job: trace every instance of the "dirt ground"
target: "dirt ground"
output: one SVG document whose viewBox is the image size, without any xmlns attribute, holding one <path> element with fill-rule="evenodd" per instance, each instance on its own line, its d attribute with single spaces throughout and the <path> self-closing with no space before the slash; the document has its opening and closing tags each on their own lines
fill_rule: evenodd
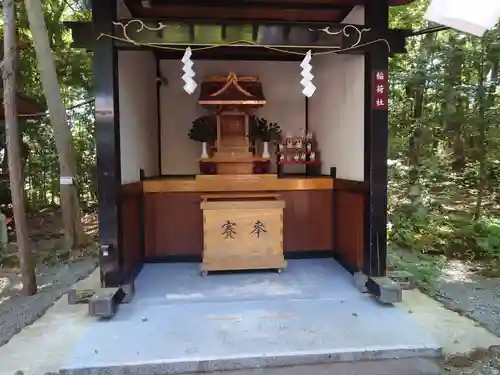
<svg viewBox="0 0 500 375">
<path fill-rule="evenodd" d="M 51 266 L 67 260 L 76 259 L 86 255 L 91 246 L 80 250 L 74 250 L 70 252 L 64 249 L 64 243 L 61 214 L 59 210 L 55 210 L 50 207 L 28 215 L 28 224 L 33 253 L 35 254 L 36 260 L 39 267 Z M 0 269 L 16 271 L 18 265 L 17 248 L 15 240 L 9 244 L 5 250 L 0 250 Z M 89 244 L 96 243 L 98 234 L 98 221 L 96 213 L 87 213 L 82 216 L 82 221 L 85 233 L 88 234 Z"/>
<path fill-rule="evenodd" d="M 419 282 L 420 290 L 431 296 L 446 308 L 470 319 L 478 325 L 483 327 L 496 336 L 500 338 L 500 278 L 485 276 L 478 264 L 456 260 L 448 260 L 442 264 L 432 262 L 433 257 L 418 255 L 414 253 L 391 248 L 389 255 L 390 268 L 407 270 L 414 275 Z M 478 350 L 466 356 L 457 356 L 449 358 L 441 363 L 445 374 L 458 375 L 500 375 L 500 347 L 492 347 L 488 350 Z"/>
<path fill-rule="evenodd" d="M 500 375 L 500 346 L 489 347 L 489 350 L 478 350 L 467 356 L 458 356 L 450 358 L 442 362 L 443 371 L 447 375 Z"/>
<path fill-rule="evenodd" d="M 89 239 L 89 245 L 80 249 L 70 251 L 64 250 L 63 241 L 63 233 L 61 227 L 61 216 L 59 212 L 47 209 L 36 213 L 28 217 L 32 249 L 35 256 L 36 264 L 35 272 L 38 286 L 38 293 L 29 297 L 23 296 L 20 292 L 22 284 L 18 266 L 17 246 L 14 241 L 5 249 L 0 250 L 0 346 L 6 343 L 17 333 L 27 325 L 31 324 L 41 316 L 77 281 L 88 276 L 97 266 L 97 248 L 95 244 L 97 237 L 98 222 L 96 214 L 87 214 L 82 217 L 82 222 Z"/>
</svg>

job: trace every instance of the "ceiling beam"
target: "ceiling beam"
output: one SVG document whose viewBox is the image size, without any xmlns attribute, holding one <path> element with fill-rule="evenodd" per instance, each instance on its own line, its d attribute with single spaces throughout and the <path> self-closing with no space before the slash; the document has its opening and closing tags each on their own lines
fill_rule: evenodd
<svg viewBox="0 0 500 375">
<path fill-rule="evenodd" d="M 352 8 L 353 4 L 341 4 L 329 2 L 317 2 L 313 1 L 303 2 L 291 2 L 291 3 L 279 1 L 253 0 L 241 0 L 237 1 L 231 0 L 213 0 L 209 1 L 205 0 L 169 0 L 166 2 L 159 0 L 127 0 L 127 4 L 136 5 L 140 4 L 144 8 L 153 8 L 169 6 L 189 6 L 209 8 L 217 7 L 232 8 L 244 8 L 248 7 L 255 8 L 261 8 L 269 10 L 289 9 L 322 10 L 327 10 L 331 9 L 344 10 L 347 8 Z M 147 2 L 148 6 L 144 6 Z"/>
<path fill-rule="evenodd" d="M 214 50 L 197 51 L 193 56 L 193 60 L 223 60 L 246 61 L 301 61 L 304 56 L 287 54 L 273 51 L 259 49 L 242 47 L 221 47 Z M 160 50 L 156 50 L 154 53 L 158 56 L 159 59 L 171 59 L 180 60 L 185 52 Z M 301 52 L 306 52 L 305 50 L 301 50 Z"/>
<path fill-rule="evenodd" d="M 144 18 L 156 19 L 160 18 L 174 20 L 210 20 L 222 22 L 229 21 L 280 22 L 278 21 L 291 22 L 318 22 L 323 23 L 340 22 L 352 8 L 322 10 L 312 9 L 278 9 L 251 7 L 209 7 L 195 6 L 173 5 L 144 8 L 140 5 L 127 2 L 127 5 L 134 18 Z"/>
<path fill-rule="evenodd" d="M 224 2 L 230 6 L 239 6 L 257 4 L 263 5 L 267 4 L 274 5 L 281 5 L 287 7 L 292 7 L 307 4 L 311 4 L 314 6 L 320 5 L 331 6 L 347 6 L 364 5 L 367 0 L 208 0 L 204 1 L 200 0 L 186 0 L 181 2 L 186 5 L 193 3 L 197 3 L 206 6 L 210 6 L 215 3 L 220 2 Z M 172 4 L 174 0 L 130 0 L 131 2 L 140 3 L 144 1 L 148 1 L 153 5 L 167 5 Z M 389 5 L 394 6 L 408 4 L 416 0 L 388 0 Z"/>
</svg>

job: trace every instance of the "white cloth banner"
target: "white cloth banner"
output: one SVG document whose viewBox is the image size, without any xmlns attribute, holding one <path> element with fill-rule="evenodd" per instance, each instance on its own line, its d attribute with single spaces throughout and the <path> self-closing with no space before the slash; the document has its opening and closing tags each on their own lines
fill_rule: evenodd
<svg viewBox="0 0 500 375">
<path fill-rule="evenodd" d="M 483 36 L 486 32 L 494 27 L 499 20 L 500 16 L 500 0 L 431 0 L 430 5 L 426 12 L 425 17 L 427 20 L 441 24 L 463 32 L 469 33 L 476 36 Z"/>
</svg>

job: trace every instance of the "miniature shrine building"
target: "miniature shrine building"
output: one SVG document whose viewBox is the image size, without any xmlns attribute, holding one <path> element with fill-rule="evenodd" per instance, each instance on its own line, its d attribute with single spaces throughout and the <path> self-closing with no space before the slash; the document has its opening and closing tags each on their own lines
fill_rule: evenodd
<svg viewBox="0 0 500 375">
<path fill-rule="evenodd" d="M 387 168 L 388 130 L 388 61 L 391 54 L 404 53 L 407 30 L 391 30 L 388 24 L 389 6 L 409 4 L 411 0 L 313 0 L 186 1 L 93 0 L 92 5 L 93 23 L 70 23 L 75 47 L 93 50 L 96 105 L 96 136 L 99 179 L 100 257 L 102 285 L 117 286 L 134 278 L 146 262 L 199 262 L 201 274 L 222 270 L 273 269 L 286 272 L 286 258 L 329 257 L 337 259 L 346 269 L 374 279 L 386 276 Z M 311 51 L 309 83 L 301 74 L 307 51 Z"/>
</svg>

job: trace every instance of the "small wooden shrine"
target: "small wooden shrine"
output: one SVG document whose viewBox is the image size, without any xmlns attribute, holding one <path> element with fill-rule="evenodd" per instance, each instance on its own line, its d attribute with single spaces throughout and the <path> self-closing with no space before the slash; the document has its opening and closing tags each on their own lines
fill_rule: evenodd
<svg viewBox="0 0 500 375">
<path fill-rule="evenodd" d="M 282 269 L 286 267 L 283 251 L 283 211 L 285 204 L 278 194 L 219 193 L 203 195 L 200 207 L 203 213 L 203 253 L 200 269 L 203 276 L 210 271 L 252 269 Z M 239 77 L 234 73 L 230 73 L 226 76 L 217 76 L 207 77 L 202 84 L 198 103 L 212 111 L 216 115 L 217 136 L 214 155 L 199 162 L 216 164 L 216 176 L 204 176 L 230 186 L 236 179 L 259 179 L 264 176 L 253 176 L 256 163 L 269 162 L 270 158 L 255 157 L 249 139 L 251 110 L 266 105 L 261 83 L 257 77 L 245 76 Z M 266 175 L 266 177 L 278 177 L 275 175 Z"/>
<path fill-rule="evenodd" d="M 235 73 L 230 73 L 226 76 L 217 76 L 207 77 L 202 84 L 198 102 L 215 113 L 217 118 L 217 137 L 214 155 L 208 159 L 201 159 L 200 162 L 212 163 L 216 165 L 216 173 L 221 175 L 234 174 L 254 174 L 254 163 L 270 160 L 254 156 L 252 152 L 248 136 L 249 132 L 249 114 L 250 110 L 267 104 L 258 77 L 237 77 Z"/>
<path fill-rule="evenodd" d="M 389 56 L 405 52 L 405 40 L 413 31 L 389 28 L 389 7 L 409 4 L 413 0 L 322 0 L 228 1 L 206 2 L 194 1 L 92 0 L 92 20 L 66 23 L 72 30 L 73 47 L 92 50 L 94 64 L 95 116 L 99 213 L 99 259 L 102 286 L 117 287 L 133 282 L 144 263 L 164 261 L 189 261 L 201 263 L 201 271 L 247 267 L 282 268 L 283 258 L 316 257 L 333 257 L 354 274 L 360 287 L 380 296 L 386 287 L 387 257 L 387 216 L 388 84 Z M 217 136 L 209 157 L 199 161 L 211 170 L 201 178 L 196 164 L 197 152 L 178 141 L 185 135 L 178 123 L 190 121 L 196 103 L 209 109 L 217 118 Z M 265 105 L 280 107 L 275 110 L 289 112 L 280 118 L 285 134 L 278 143 L 275 155 L 257 153 L 248 134 L 254 110 Z M 242 70 L 255 63 L 250 72 L 266 72 L 263 83 L 275 84 L 271 66 L 280 72 L 280 63 L 296 66 L 294 79 L 277 73 L 282 80 L 295 80 L 305 99 L 282 90 L 288 104 L 283 105 L 270 89 L 265 98 L 260 79 L 225 72 Z M 220 70 L 224 76 L 207 77 L 202 83 L 194 72 L 200 72 L 206 60 L 206 71 Z M 268 164 L 276 159 L 277 174 L 255 172 L 264 163 Z M 181 78 L 188 87 L 184 96 L 176 95 L 173 89 L 182 87 Z M 184 65 L 181 71 L 175 66 L 168 63 L 180 60 Z M 192 47 L 193 61 L 183 58 Z M 318 91 L 311 97 L 311 78 Z M 308 50 L 314 58 L 305 65 Z M 196 91 L 199 99 L 188 97 Z M 166 107 L 175 101 L 178 108 Z M 313 131 L 313 139 L 308 139 L 308 131 Z M 296 137 L 301 127 L 306 132 Z M 146 91 L 151 96 L 141 100 Z"/>
</svg>

